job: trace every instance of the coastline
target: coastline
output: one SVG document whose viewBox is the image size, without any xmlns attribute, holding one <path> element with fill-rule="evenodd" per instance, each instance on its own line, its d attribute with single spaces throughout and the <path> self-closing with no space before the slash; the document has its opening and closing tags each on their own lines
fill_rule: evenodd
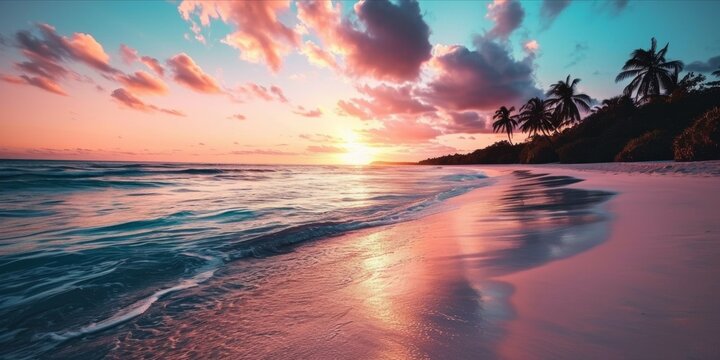
<svg viewBox="0 0 720 360">
<path fill-rule="evenodd" d="M 229 263 L 205 284 L 162 299 L 142 316 L 118 327 L 112 334 L 102 333 L 70 341 L 55 354 L 63 358 L 98 353 L 113 359 L 139 357 L 150 348 L 160 357 L 182 357 L 191 354 L 247 358 L 500 358 L 504 359 L 645 358 L 714 358 L 720 351 L 713 343 L 720 319 L 714 304 L 719 293 L 717 261 L 720 245 L 713 242 L 720 229 L 714 217 L 720 198 L 715 191 L 719 178 L 634 174 L 607 172 L 558 166 L 483 166 L 473 167 L 490 175 L 495 183 L 447 200 L 433 213 L 415 220 L 361 230 L 305 244 L 272 256 Z"/>
</svg>

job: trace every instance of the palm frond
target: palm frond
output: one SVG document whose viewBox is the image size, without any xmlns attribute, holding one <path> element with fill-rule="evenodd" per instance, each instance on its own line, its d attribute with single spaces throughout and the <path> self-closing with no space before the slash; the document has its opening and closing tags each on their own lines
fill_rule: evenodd
<svg viewBox="0 0 720 360">
<path fill-rule="evenodd" d="M 666 69 L 670 69 L 676 72 L 680 72 L 683 68 L 684 67 L 684 63 L 682 61 L 677 60 L 673 61 L 665 62 L 659 65 L 659 67 Z"/>
<path fill-rule="evenodd" d="M 590 101 L 588 96 L 588 101 L 580 100 L 581 99 L 576 99 L 575 104 L 584 111 L 586 112 L 590 111 L 591 106 L 590 105 Z M 579 95 L 578 98 L 580 97 Z"/>
<path fill-rule="evenodd" d="M 615 81 L 615 82 L 619 82 L 638 75 L 639 74 L 644 70 L 640 69 L 633 69 L 631 70 L 627 70 L 623 71 L 616 76 Z"/>
<path fill-rule="evenodd" d="M 665 54 L 667 53 L 669 42 L 656 54 L 656 58 L 664 61 Z"/>
</svg>

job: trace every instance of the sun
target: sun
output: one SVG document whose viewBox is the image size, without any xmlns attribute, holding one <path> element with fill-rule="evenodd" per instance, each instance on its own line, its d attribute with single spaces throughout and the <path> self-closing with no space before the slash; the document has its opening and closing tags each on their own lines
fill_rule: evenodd
<svg viewBox="0 0 720 360">
<path fill-rule="evenodd" d="M 344 148 L 346 149 L 346 152 L 341 154 L 341 162 L 350 165 L 367 165 L 373 161 L 375 151 L 374 149 L 363 144 L 357 140 L 357 135 L 353 133 L 351 136 L 346 136 Z"/>
<path fill-rule="evenodd" d="M 342 155 L 343 163 L 351 165 L 364 165 L 368 164 L 373 161 L 373 156 L 367 147 L 360 145 L 353 148 L 347 147 L 348 151 Z"/>
</svg>

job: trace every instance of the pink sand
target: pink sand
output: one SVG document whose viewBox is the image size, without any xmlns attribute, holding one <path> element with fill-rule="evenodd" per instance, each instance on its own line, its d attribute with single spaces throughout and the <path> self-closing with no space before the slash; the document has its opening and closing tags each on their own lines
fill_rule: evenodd
<svg viewBox="0 0 720 360">
<path fill-rule="evenodd" d="M 589 251 L 528 271 L 509 275 L 498 279 L 512 284 L 516 291 L 510 299 L 517 314 L 517 318 L 507 324 L 507 333 L 500 345 L 500 353 L 508 358 L 599 359 L 620 358 L 643 359 L 711 359 L 720 357 L 720 236 L 720 180 L 716 177 L 660 176 L 638 175 L 636 169 L 653 170 L 648 164 L 607 165 L 603 172 L 577 170 L 604 170 L 602 165 L 573 166 L 556 168 L 552 171 L 588 179 L 575 187 L 611 189 L 620 193 L 606 205 L 614 216 L 608 241 Z M 709 168 L 717 170 L 717 162 L 688 164 L 690 174 L 693 168 Z M 659 164 L 661 172 L 665 165 Z"/>
</svg>

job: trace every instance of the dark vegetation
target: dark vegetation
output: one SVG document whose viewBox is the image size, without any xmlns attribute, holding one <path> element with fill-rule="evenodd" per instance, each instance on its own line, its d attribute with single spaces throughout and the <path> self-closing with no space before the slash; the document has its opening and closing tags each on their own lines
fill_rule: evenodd
<svg viewBox="0 0 720 360">
<path fill-rule="evenodd" d="M 717 107 L 707 112 L 679 135 L 674 142 L 674 156 L 676 161 L 688 161 L 711 160 L 720 159 L 720 107 Z"/>
<path fill-rule="evenodd" d="M 683 65 L 680 61 L 666 61 L 667 45 L 658 51 L 656 42 L 653 38 L 650 49 L 635 49 L 617 77 L 618 82 L 632 79 L 625 89 L 623 95 L 608 99 L 591 108 L 591 97 L 577 92 L 576 85 L 581 80 L 568 78 L 551 86 L 546 99 L 532 98 L 513 115 L 514 108 L 501 107 L 494 114 L 493 131 L 507 134 L 508 139 L 467 154 L 456 154 L 423 160 L 419 164 L 474 164 L 547 163 L 552 162 L 575 163 L 666 160 L 687 161 L 720 159 L 720 81 L 706 81 L 705 75 L 689 73 L 679 78 Z M 524 143 L 512 144 L 512 134 L 516 129 L 529 134 L 528 138 Z M 712 74 L 720 78 L 720 69 Z M 588 114 L 583 120 L 580 113 Z"/>
</svg>

